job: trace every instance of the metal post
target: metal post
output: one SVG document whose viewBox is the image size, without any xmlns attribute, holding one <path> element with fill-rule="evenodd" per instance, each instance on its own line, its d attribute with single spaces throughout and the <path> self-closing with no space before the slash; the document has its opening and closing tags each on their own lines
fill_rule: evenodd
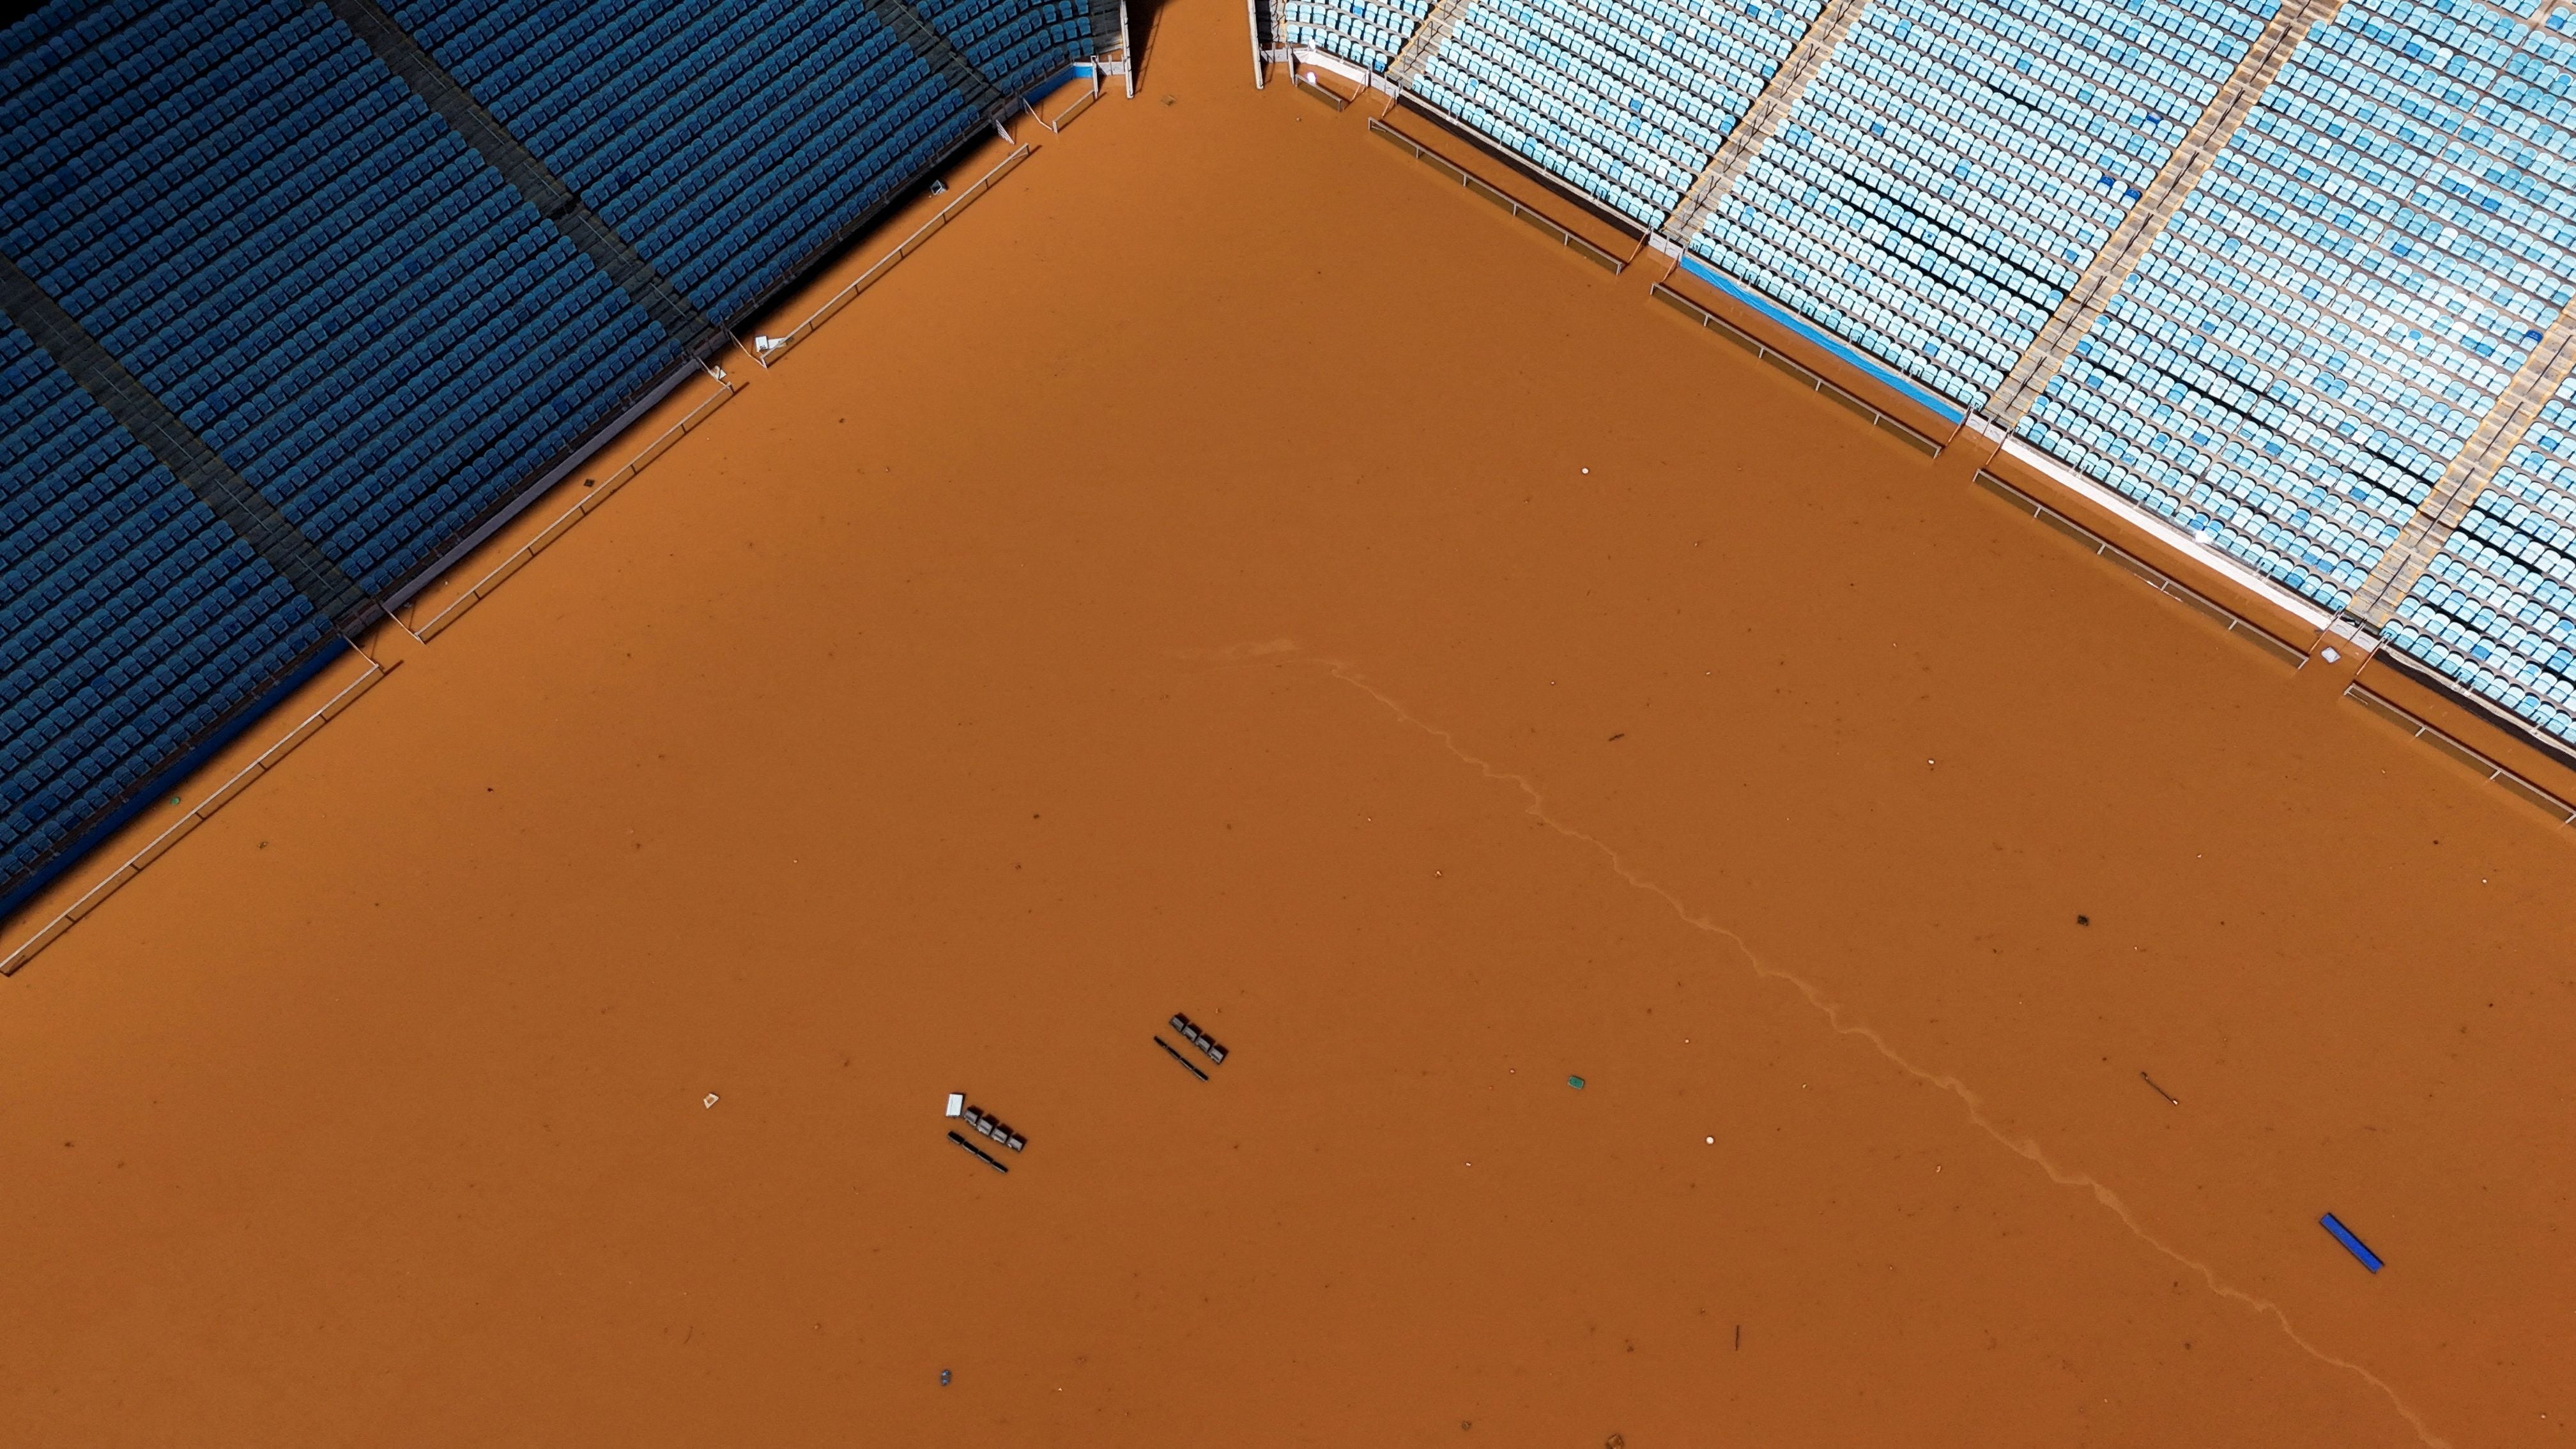
<svg viewBox="0 0 2576 1449">
<path fill-rule="evenodd" d="M 1264 61 L 1260 20 L 1260 0 L 1246 0 L 1254 76 L 1255 89 L 1266 89 L 1266 65 Z"/>
</svg>

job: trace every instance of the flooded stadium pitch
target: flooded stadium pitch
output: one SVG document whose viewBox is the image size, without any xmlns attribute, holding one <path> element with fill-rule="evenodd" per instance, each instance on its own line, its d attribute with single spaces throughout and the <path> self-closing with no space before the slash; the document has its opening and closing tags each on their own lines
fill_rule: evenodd
<svg viewBox="0 0 2576 1449">
<path fill-rule="evenodd" d="M 0 1305 L 13 1330 L 0 1439 L 31 1444 L 2341 1445 L 2553 1445 L 2576 1410 L 2567 1142 L 2576 849 L 2566 831 L 2340 696 L 2345 675 L 2291 667 L 1997 502 L 1957 458 L 1923 453 L 1654 304 L 1647 268 L 1613 276 L 1367 135 L 1367 112 L 1249 83 L 1241 9 L 1187 0 L 1159 14 L 1140 97 L 1107 96 L 568 533 L 0 989 Z"/>
</svg>

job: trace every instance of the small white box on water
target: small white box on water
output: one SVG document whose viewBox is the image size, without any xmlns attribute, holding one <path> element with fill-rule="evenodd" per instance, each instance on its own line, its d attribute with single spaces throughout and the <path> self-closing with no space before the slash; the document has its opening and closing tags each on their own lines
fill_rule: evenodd
<svg viewBox="0 0 2576 1449">
<path fill-rule="evenodd" d="M 963 1114 L 965 1103 L 964 1093 L 951 1093 L 947 1095 L 944 1116 L 955 1119 Z"/>
</svg>

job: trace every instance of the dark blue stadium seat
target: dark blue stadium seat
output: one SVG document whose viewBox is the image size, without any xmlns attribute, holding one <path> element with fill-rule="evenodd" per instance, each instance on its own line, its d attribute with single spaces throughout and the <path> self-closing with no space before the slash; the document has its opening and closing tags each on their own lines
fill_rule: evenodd
<svg viewBox="0 0 2576 1449">
<path fill-rule="evenodd" d="M 328 638 L 322 620 L 119 427 L 17 328 L 0 325 L 0 389 L 9 397 L 8 427 L 0 432 L 0 474 L 9 480 L 9 508 L 0 517 L 0 693 L 11 707 L 0 714 L 0 881 L 18 878 L 115 805 L 124 793 Z"/>
<path fill-rule="evenodd" d="M 892 196 L 928 162 L 970 132 L 977 121 L 966 101 L 862 8 L 820 0 L 686 6 L 671 0 L 519 0 L 495 6 L 468 0 L 397 0 L 396 16 L 536 154 L 702 309 L 729 320 L 794 271 L 854 219 Z M 1000 72 L 992 65 L 1022 36 L 1075 13 L 1070 3 L 980 0 L 933 24 L 1008 91 L 1021 90 L 1073 60 L 1083 47 L 1069 40 Z M 914 118 L 928 129 L 890 148 L 883 123 L 890 117 Z"/>
<path fill-rule="evenodd" d="M 676 342 L 323 7 L 283 0 L 58 0 L 0 31 L 0 248 L 339 567 L 379 596 L 399 590 L 680 359 Z M 702 311 L 730 323 L 976 128 L 973 106 L 862 7 L 829 0 L 392 0 L 393 14 L 535 154 Z M 330 624 L 24 336 L 0 335 L 0 902 L 188 750 L 327 647 Z M 1005 93 L 1049 78 L 1086 48 L 1088 11 L 1066 0 L 957 0 L 920 13 Z"/>
</svg>

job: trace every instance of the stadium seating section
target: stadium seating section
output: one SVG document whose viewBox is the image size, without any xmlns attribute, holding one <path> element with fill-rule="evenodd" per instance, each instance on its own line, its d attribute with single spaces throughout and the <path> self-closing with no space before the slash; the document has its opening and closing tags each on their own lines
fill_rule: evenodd
<svg viewBox="0 0 2576 1449">
<path fill-rule="evenodd" d="M 1363 0 L 1335 0 L 1331 3 L 1316 3 L 1312 0 L 1281 0 L 1279 25 L 1282 43 L 1313 48 L 1382 75 L 1408 36 L 1427 15 L 1429 6 L 1422 0 L 1406 0 L 1401 4 Z"/>
<path fill-rule="evenodd" d="M 391 13 L 515 136 L 704 312 L 725 318 L 897 188 L 977 122 L 971 103 L 862 5 L 815 0 L 710 6 L 631 0 L 525 0 L 395 0 Z M 1066 0 L 1011 6 L 964 0 L 937 14 L 925 3 L 919 13 L 1004 91 L 1017 95 L 1089 51 L 1088 19 Z"/>
<path fill-rule="evenodd" d="M 2350 0 L 2299 41 L 2126 277 L 2017 424 L 2020 439 L 2325 611 L 2346 610 L 2389 553 L 2576 292 L 2576 12 L 2561 0 Z M 1682 207 L 1689 190 L 1820 15 L 1819 6 L 1611 0 L 1470 0 L 1444 36 L 1421 5 L 1367 0 L 1275 0 L 1273 37 L 1406 82 L 1406 92 L 1652 231 L 1691 223 L 1666 239 L 1724 279 L 1970 413 L 1986 407 L 2280 12 L 2275 0 L 1871 0 L 1810 48 L 1821 57 L 1711 210 Z M 2562 742 L 2576 744 L 2569 699 L 2576 521 L 2576 401 L 2562 388 L 2384 627 L 2386 644 Z"/>
<path fill-rule="evenodd" d="M 687 360 L 676 339 L 325 5 L 281 0 L 56 2 L 0 32 L 0 251 L 334 564 L 378 600 L 397 597 L 461 541 Z M 500 4 L 394 0 L 384 8 L 526 149 L 708 319 L 730 326 L 987 119 L 865 6 L 806 0 L 578 0 Z M 6 333 L 0 581 L 0 908 L 77 837 L 131 807 L 135 793 L 319 655 L 333 628 L 21 330 Z M 1090 9 L 1071 0 L 955 0 L 916 11 L 1010 101 L 1095 50 Z"/>
<path fill-rule="evenodd" d="M 965 58 L 1006 93 L 1017 94 L 1031 89 L 1092 49 L 1088 8 L 1071 0 L 1045 0 L 1037 5 L 999 6 L 984 0 L 922 0 L 916 8 Z"/>
<path fill-rule="evenodd" d="M 646 317 L 323 9 L 286 0 L 213 0 L 160 7 L 131 1 L 87 11 L 79 26 L 96 40 L 10 90 L 4 173 L 27 184 L 0 186 L 0 247 L 348 573 L 379 593 L 515 482 L 531 460 L 557 453 L 585 425 L 580 399 L 629 392 L 672 357 Z"/>
<path fill-rule="evenodd" d="M 2576 608 L 2576 378 L 2562 385 L 2406 600 L 2384 635 L 2390 643 L 2476 694 L 2496 702 L 2557 740 L 2576 746 Z"/>
<path fill-rule="evenodd" d="M 327 630 L 308 604 L 189 493 L 16 327 L 0 324 L 0 638 L 0 880 L 24 873 L 67 842 L 96 804 L 131 792 L 161 764 L 154 743 L 200 737 L 326 640 Z"/>
<path fill-rule="evenodd" d="M 2238 131 L 2025 428 L 2034 442 L 2326 608 L 2341 608 L 2417 509 L 2563 305 L 2576 272 L 2576 199 L 2566 158 L 2576 155 L 2542 111 L 2564 116 L 2567 103 L 2545 89 L 2513 86 L 2474 51 L 2520 57 L 2536 78 L 2567 90 L 2566 52 L 2539 30 L 2451 0 L 2442 5 L 2557 52 L 2557 65 L 2511 41 L 2488 45 L 2463 22 L 2413 0 L 2351 0 L 2338 20 L 2317 30 Z M 2545 136 L 2558 155 L 2517 136 Z"/>
<path fill-rule="evenodd" d="M 1596 7 L 1565 0 L 1497 5 L 1480 1 L 1468 9 L 1454 38 L 1434 55 L 1420 92 L 1526 157 L 1561 160 L 1558 173 L 1613 210 L 1650 229 L 1670 213 L 1817 12 L 1814 0 L 1788 6 L 1695 4 L 1684 8 L 1657 3 Z"/>
<path fill-rule="evenodd" d="M 1975 403 L 1993 392 L 2261 30 L 2264 16 L 2195 0 L 2147 0 L 2124 11 L 2131 35 L 2112 32 L 2097 6 L 2071 0 L 2046 10 L 2006 0 L 1884 0 L 1868 9 L 1693 245 L 1695 251 L 1953 399 Z"/>
</svg>

